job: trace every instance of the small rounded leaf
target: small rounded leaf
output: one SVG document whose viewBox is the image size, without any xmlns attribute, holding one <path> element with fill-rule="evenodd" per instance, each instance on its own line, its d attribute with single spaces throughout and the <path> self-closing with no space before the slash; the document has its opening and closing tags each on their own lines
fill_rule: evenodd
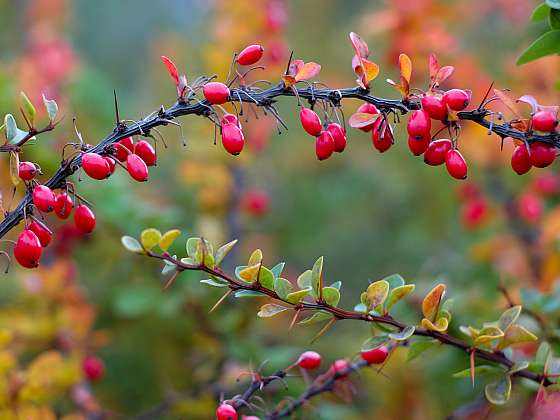
<svg viewBox="0 0 560 420">
<path fill-rule="evenodd" d="M 154 228 L 149 228 L 144 230 L 141 234 L 141 242 L 143 247 L 147 250 L 151 250 L 154 246 L 158 245 L 159 241 L 161 240 L 162 236 L 160 231 Z"/>
<path fill-rule="evenodd" d="M 124 236 L 120 239 L 124 247 L 129 251 L 135 253 L 140 253 L 138 254 L 144 253 L 144 250 L 139 242 L 134 238 L 130 236 Z"/>
<path fill-rule="evenodd" d="M 163 235 L 159 241 L 158 245 L 163 251 L 167 251 L 169 248 L 181 233 L 181 231 L 177 229 L 173 229 L 168 231 Z"/>
</svg>

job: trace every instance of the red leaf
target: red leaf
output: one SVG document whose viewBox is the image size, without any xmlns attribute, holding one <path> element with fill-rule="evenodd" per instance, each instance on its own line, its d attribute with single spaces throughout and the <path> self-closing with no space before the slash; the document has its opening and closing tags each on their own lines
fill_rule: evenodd
<svg viewBox="0 0 560 420">
<path fill-rule="evenodd" d="M 293 60 L 290 64 L 288 71 L 288 75 L 293 76 L 295 76 L 301 69 L 304 65 L 304 61 L 300 59 L 296 59 L 298 60 Z"/>
<path fill-rule="evenodd" d="M 354 128 L 360 128 L 365 127 L 375 122 L 378 118 L 380 114 L 360 113 L 354 113 L 349 119 L 349 125 Z"/>
<path fill-rule="evenodd" d="M 439 65 L 437 57 L 433 52 L 429 56 L 429 75 L 431 80 L 434 81 L 437 74 L 439 70 Z"/>
<path fill-rule="evenodd" d="M 493 93 L 518 119 L 521 119 L 522 117 L 517 105 L 513 99 L 503 91 L 497 89 L 493 89 Z"/>
<path fill-rule="evenodd" d="M 321 65 L 313 62 L 309 62 L 304 64 L 299 70 L 295 76 L 296 81 L 308 80 L 318 75 L 321 69 Z"/>
<path fill-rule="evenodd" d="M 439 69 L 437 73 L 435 78 L 434 83 L 436 86 L 441 84 L 442 83 L 448 78 L 451 76 L 454 71 L 454 67 L 452 66 L 444 66 Z"/>
<path fill-rule="evenodd" d="M 357 55 L 361 58 L 367 58 L 369 55 L 369 51 L 367 43 L 357 34 L 351 31 L 350 36 L 349 34 L 354 49 Z"/>
<path fill-rule="evenodd" d="M 175 81 L 176 85 L 179 85 L 179 77 L 177 68 L 174 62 L 167 57 L 165 56 L 161 56 L 161 58 L 168 71 L 170 75 L 173 79 Z"/>
</svg>

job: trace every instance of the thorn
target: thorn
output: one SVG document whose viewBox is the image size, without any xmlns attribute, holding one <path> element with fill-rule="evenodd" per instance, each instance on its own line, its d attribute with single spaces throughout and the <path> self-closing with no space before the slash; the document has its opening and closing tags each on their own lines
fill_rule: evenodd
<svg viewBox="0 0 560 420">
<path fill-rule="evenodd" d="M 174 273 L 167 281 L 164 285 L 162 290 L 166 290 L 173 284 L 177 277 L 179 273 L 179 271 L 175 271 Z"/>
<path fill-rule="evenodd" d="M 116 125 L 119 126 L 121 122 L 119 114 L 118 104 L 117 93 L 116 95 L 116 90 L 114 90 L 114 101 L 116 120 Z"/>
<path fill-rule="evenodd" d="M 215 310 L 216 310 L 219 305 L 232 293 L 232 290 L 230 290 L 224 294 L 214 305 L 210 310 L 209 313 L 211 313 Z"/>
<path fill-rule="evenodd" d="M 298 309 L 294 315 L 288 329 L 289 332 L 293 327 L 298 318 L 301 311 L 301 309 Z"/>
<path fill-rule="evenodd" d="M 290 54 L 286 69 L 285 75 L 289 75 L 289 70 L 293 56 L 294 52 L 293 49 Z"/>
<path fill-rule="evenodd" d="M 472 386 L 474 389 L 475 383 L 475 351 L 473 348 L 470 353 L 470 362 L 471 374 Z"/>
<path fill-rule="evenodd" d="M 317 334 L 311 341 L 311 345 L 312 344 L 329 330 L 334 324 L 337 320 L 334 316 Z"/>
</svg>

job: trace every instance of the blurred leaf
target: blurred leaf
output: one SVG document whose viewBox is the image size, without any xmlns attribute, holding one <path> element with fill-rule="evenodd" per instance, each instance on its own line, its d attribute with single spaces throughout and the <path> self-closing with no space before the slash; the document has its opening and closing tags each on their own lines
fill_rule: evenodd
<svg viewBox="0 0 560 420">
<path fill-rule="evenodd" d="M 341 296 L 339 290 L 335 288 L 331 287 L 324 287 L 322 290 L 322 294 L 323 298 L 327 304 L 328 304 L 335 307 L 338 305 Z"/>
<path fill-rule="evenodd" d="M 15 143 L 15 141 L 13 141 L 17 138 L 18 132 L 18 128 L 15 119 L 12 114 L 6 114 L 4 120 L 4 125 L 6 138 L 9 143 Z"/>
<path fill-rule="evenodd" d="M 162 237 L 161 232 L 154 228 L 149 228 L 144 230 L 141 234 L 141 241 L 142 245 L 146 250 L 150 250 L 159 243 Z"/>
<path fill-rule="evenodd" d="M 274 277 L 280 277 L 283 271 L 285 264 L 284 262 L 279 262 L 281 263 L 276 264 L 271 270 L 274 275 Z"/>
<path fill-rule="evenodd" d="M 379 280 L 369 285 L 366 291 L 367 304 L 368 308 L 376 308 L 378 305 L 382 305 L 387 297 L 389 288 L 389 283 L 385 280 Z"/>
<path fill-rule="evenodd" d="M 232 249 L 237 244 L 238 240 L 237 239 L 232 241 L 231 241 L 226 244 L 222 245 L 216 252 L 215 257 L 215 263 L 216 265 L 220 265 L 223 260 Z"/>
<path fill-rule="evenodd" d="M 120 239 L 124 247 L 129 251 L 135 253 L 143 254 L 145 252 L 144 251 L 140 243 L 134 238 L 130 236 L 124 236 Z"/>
<path fill-rule="evenodd" d="M 34 126 L 35 119 L 36 115 L 36 109 L 27 96 L 22 90 L 20 93 L 22 101 L 23 109 L 32 127 Z"/>
<path fill-rule="evenodd" d="M 497 366 L 489 365 L 479 365 L 474 368 L 474 372 L 476 376 L 486 375 L 487 374 L 491 374 L 504 373 L 503 369 Z M 458 379 L 467 378 L 471 378 L 472 372 L 471 367 L 466 369 L 462 370 L 453 374 L 452 377 Z"/>
<path fill-rule="evenodd" d="M 329 313 L 321 311 L 315 313 L 311 316 L 305 319 L 298 322 L 298 324 L 303 325 L 307 325 L 325 321 L 332 318 L 334 316 Z"/>
<path fill-rule="evenodd" d="M 224 281 L 222 281 L 216 278 L 213 278 L 209 279 L 205 279 L 200 281 L 200 283 L 201 283 L 216 287 L 227 287 L 228 285 L 228 283 Z"/>
<path fill-rule="evenodd" d="M 544 365 L 551 354 L 551 348 L 549 343 L 547 342 L 542 342 L 539 346 L 536 353 L 535 357 L 535 361 Z"/>
<path fill-rule="evenodd" d="M 368 311 L 368 309 L 366 305 L 362 303 L 355 305 L 354 310 L 354 311 L 359 312 L 367 313 Z"/>
<path fill-rule="evenodd" d="M 389 342 L 390 340 L 388 336 L 384 334 L 380 334 L 369 338 L 363 343 L 361 347 L 361 351 L 366 351 L 381 347 L 382 346 Z"/>
<path fill-rule="evenodd" d="M 415 327 L 413 326 L 407 326 L 402 330 L 398 332 L 393 332 L 389 334 L 389 337 L 394 340 L 401 341 L 407 340 L 409 338 L 413 335 L 415 331 Z"/>
<path fill-rule="evenodd" d="M 161 275 L 166 275 L 173 271 L 175 271 L 176 267 L 176 265 L 170 261 L 164 260 L 164 266 L 161 273 L 163 274 Z M 175 258 L 176 258 L 176 256 L 172 257 Z"/>
<path fill-rule="evenodd" d="M 181 231 L 177 229 L 173 229 L 168 231 L 163 235 L 158 244 L 161 250 L 166 251 L 169 249 L 169 248 L 181 233 Z"/>
<path fill-rule="evenodd" d="M 206 239 L 202 239 L 202 252 L 204 257 L 203 260 L 205 266 L 209 268 L 214 268 L 215 263 L 214 256 L 213 247 L 211 243 L 207 240 Z"/>
<path fill-rule="evenodd" d="M 411 284 L 407 285 L 399 286 L 391 290 L 389 297 L 386 304 L 386 310 L 389 311 L 392 307 L 395 304 L 406 296 L 414 291 L 416 285 Z"/>
<path fill-rule="evenodd" d="M 527 361 L 516 361 L 514 364 L 508 371 L 509 374 L 513 374 L 520 371 L 525 369 L 529 367 L 529 362 Z"/>
<path fill-rule="evenodd" d="M 544 20 L 548 17 L 550 9 L 551 8 L 544 3 L 540 3 L 542 4 L 537 5 L 533 11 L 531 15 L 531 20 L 534 22 L 538 22 Z"/>
<path fill-rule="evenodd" d="M 240 290 L 236 292 L 234 296 L 237 298 L 248 297 L 266 297 L 267 295 L 263 293 L 257 291 L 245 290 Z"/>
<path fill-rule="evenodd" d="M 172 60 L 165 56 L 161 56 L 162 61 L 166 67 L 171 77 L 175 82 L 176 85 L 180 84 L 179 83 L 179 77 L 177 68 L 175 64 Z"/>
<path fill-rule="evenodd" d="M 485 394 L 488 401 L 494 404 L 499 405 L 505 404 L 509 399 L 511 391 L 511 380 L 509 376 L 505 376 L 500 380 L 496 382 L 486 385 L 485 390 Z"/>
<path fill-rule="evenodd" d="M 548 18 L 549 25 L 551 29 L 560 29 L 560 10 L 556 9 L 551 9 Z"/>
<path fill-rule="evenodd" d="M 429 320 L 425 318 L 422 319 L 421 323 L 422 327 L 426 328 L 426 329 L 434 331 L 443 332 L 447 330 L 449 323 L 448 319 L 443 317 L 437 320 L 435 324 L 433 323 Z"/>
<path fill-rule="evenodd" d="M 480 330 L 479 336 L 474 339 L 474 345 L 477 346 L 483 344 L 487 344 L 504 336 L 504 332 L 500 329 L 496 327 L 485 327 Z"/>
<path fill-rule="evenodd" d="M 519 304 L 510 308 L 503 312 L 498 321 L 498 326 L 500 330 L 504 331 L 512 324 L 517 320 L 521 312 L 522 308 Z"/>
<path fill-rule="evenodd" d="M 408 55 L 401 53 L 399 56 L 399 61 L 400 71 L 402 78 L 406 80 L 409 84 L 410 83 L 412 72 L 412 64 L 410 59 Z"/>
<path fill-rule="evenodd" d="M 517 65 L 525 64 L 545 56 L 556 54 L 560 52 L 560 30 L 554 30 L 546 33 L 541 36 L 530 45 L 519 57 L 517 61 Z"/>
<path fill-rule="evenodd" d="M 118 291 L 115 296 L 113 304 L 114 311 L 120 316 L 127 317 L 134 317 L 146 314 L 148 312 L 154 309 L 158 303 L 160 294 L 159 290 L 152 287 L 140 285 L 132 285 Z"/>
<path fill-rule="evenodd" d="M 53 121 L 54 122 L 58 112 L 58 106 L 55 100 L 50 100 L 46 98 L 44 94 L 42 95 L 43 103 L 47 111 L 47 113 L 52 124 Z"/>
<path fill-rule="evenodd" d="M 313 78 L 318 75 L 321 69 L 321 65 L 313 62 L 309 62 L 304 64 L 302 68 L 298 71 L 294 78 L 296 82 L 302 81 L 309 80 Z"/>
<path fill-rule="evenodd" d="M 192 237 L 187 239 L 186 246 L 187 255 L 192 258 L 196 261 L 196 255 L 200 245 L 198 245 L 202 242 L 200 238 L 196 237 Z"/>
<path fill-rule="evenodd" d="M 264 304 L 260 309 L 257 315 L 264 318 L 267 317 L 271 317 L 276 315 L 289 309 L 291 308 L 275 304 Z"/>
<path fill-rule="evenodd" d="M 14 186 L 17 186 L 20 182 L 21 180 L 19 176 L 19 154 L 11 150 L 10 155 L 9 166 L 10 172 L 9 170 L 10 174 L 11 181 Z"/>
<path fill-rule="evenodd" d="M 288 295 L 293 289 L 293 287 L 291 283 L 286 279 L 279 277 L 278 277 L 274 279 L 274 289 L 280 298 L 286 300 Z"/>
<path fill-rule="evenodd" d="M 411 361 L 417 357 L 422 353 L 436 344 L 438 344 L 438 340 L 418 340 L 413 342 L 409 345 L 408 350 L 407 361 Z"/>
<path fill-rule="evenodd" d="M 560 0 L 545 0 L 545 2 L 550 8 L 559 9 L 560 9 Z"/>
<path fill-rule="evenodd" d="M 308 293 L 312 291 L 311 287 L 308 287 L 288 294 L 287 297 L 287 301 L 293 304 L 299 303 Z"/>
<path fill-rule="evenodd" d="M 399 274 L 394 273 L 388 276 L 383 279 L 389 283 L 389 287 L 392 289 L 405 285 L 405 281 L 403 277 Z"/>
<path fill-rule="evenodd" d="M 445 293 L 445 284 L 438 284 L 427 294 L 422 303 L 422 312 L 425 318 L 432 321 L 434 320 L 438 312 L 441 300 Z"/>
<path fill-rule="evenodd" d="M 271 270 L 263 266 L 261 266 L 258 276 L 259 282 L 262 286 L 270 290 L 274 290 L 274 279 L 275 281 L 274 275 Z"/>
<path fill-rule="evenodd" d="M 257 265 L 261 263 L 263 259 L 263 255 L 261 250 L 260 249 L 256 249 L 251 255 L 248 262 L 248 266 Z"/>
<path fill-rule="evenodd" d="M 532 333 L 522 326 L 518 324 L 513 324 L 505 331 L 504 336 L 498 345 L 498 349 L 503 349 L 510 346 L 514 344 L 537 341 L 537 337 Z"/>
<path fill-rule="evenodd" d="M 340 281 L 338 281 L 334 283 L 329 287 L 333 287 L 339 290 L 340 291 L 342 284 L 342 282 Z"/>
<path fill-rule="evenodd" d="M 243 280 L 249 283 L 253 283 L 257 280 L 257 276 L 260 268 L 261 267 L 261 263 L 260 262 L 256 264 L 251 266 L 248 266 L 239 271 L 239 277 Z"/>
<path fill-rule="evenodd" d="M 319 290 L 321 287 L 322 280 L 323 260 L 322 256 L 317 259 L 313 266 L 312 270 L 311 279 L 311 283 L 315 296 L 319 297 Z"/>
</svg>

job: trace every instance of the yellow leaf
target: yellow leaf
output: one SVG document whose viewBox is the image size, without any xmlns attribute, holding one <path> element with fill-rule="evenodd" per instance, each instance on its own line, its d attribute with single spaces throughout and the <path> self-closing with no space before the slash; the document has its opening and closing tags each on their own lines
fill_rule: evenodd
<svg viewBox="0 0 560 420">
<path fill-rule="evenodd" d="M 504 336 L 504 332 L 500 329 L 496 327 L 486 327 L 481 329 L 479 333 L 478 337 L 476 337 L 474 341 L 474 345 L 477 346 L 483 344 L 487 344 L 491 342 Z"/>
<path fill-rule="evenodd" d="M 422 303 L 422 310 L 424 317 L 428 319 L 433 321 L 438 313 L 439 307 L 441 300 L 445 293 L 446 288 L 444 284 L 438 284 L 427 294 Z"/>
<path fill-rule="evenodd" d="M 439 318 L 435 324 L 431 322 L 431 321 L 425 318 L 422 319 L 421 324 L 425 329 L 440 332 L 444 332 L 447 330 L 449 322 L 448 322 L 447 318 Z"/>
<path fill-rule="evenodd" d="M 261 250 L 260 249 L 256 249 L 251 255 L 248 262 L 248 266 L 256 265 L 261 263 L 263 259 L 263 255 Z"/>
<path fill-rule="evenodd" d="M 367 305 L 370 309 L 375 308 L 379 305 L 383 304 L 388 295 L 389 287 L 389 283 L 385 280 L 379 280 L 369 285 L 366 291 L 366 297 Z"/>
<path fill-rule="evenodd" d="M 261 265 L 259 262 L 258 264 L 252 265 L 245 268 L 239 272 L 239 277 L 244 280 L 251 283 L 255 282 Z"/>
<path fill-rule="evenodd" d="M 149 228 L 144 230 L 141 234 L 141 242 L 143 247 L 147 250 L 151 250 L 154 246 L 158 244 L 162 237 L 161 232 L 154 228 Z"/>
<path fill-rule="evenodd" d="M 16 153 L 12 151 L 11 153 L 10 151 L 10 177 L 12 182 L 14 186 L 16 186 L 20 183 L 19 172 L 19 155 Z"/>
<path fill-rule="evenodd" d="M 366 59 L 362 59 L 363 73 L 364 71 L 363 77 L 365 80 L 366 84 L 373 80 L 378 76 L 379 72 L 379 67 L 377 64 Z"/>
<path fill-rule="evenodd" d="M 163 235 L 159 241 L 158 245 L 163 251 L 167 251 L 168 249 L 173 243 L 181 233 L 181 231 L 177 229 L 173 229 L 168 231 Z"/>
<path fill-rule="evenodd" d="M 400 72 L 403 79 L 407 81 L 407 83 L 410 83 L 412 71 L 412 64 L 410 59 L 406 54 L 402 53 L 399 56 L 399 60 Z"/>
</svg>

